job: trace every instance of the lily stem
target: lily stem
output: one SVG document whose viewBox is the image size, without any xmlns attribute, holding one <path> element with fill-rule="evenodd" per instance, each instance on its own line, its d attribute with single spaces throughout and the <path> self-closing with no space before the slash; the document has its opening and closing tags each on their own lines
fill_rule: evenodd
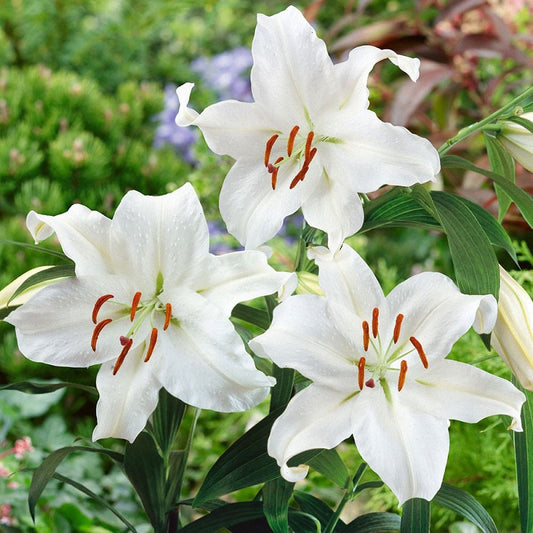
<svg viewBox="0 0 533 533">
<path fill-rule="evenodd" d="M 517 106 L 523 100 L 533 95 L 533 87 L 530 87 L 501 108 L 483 119 L 460 130 L 457 134 L 446 141 L 438 150 L 439 154 L 442 156 L 454 145 L 461 141 L 470 135 L 484 129 L 489 124 L 501 116 L 505 114 Z"/>
</svg>

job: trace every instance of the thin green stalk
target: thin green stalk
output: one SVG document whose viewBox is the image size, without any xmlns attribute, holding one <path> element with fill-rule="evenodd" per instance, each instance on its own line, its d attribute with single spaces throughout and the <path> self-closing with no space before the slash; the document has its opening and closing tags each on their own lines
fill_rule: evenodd
<svg viewBox="0 0 533 533">
<path fill-rule="evenodd" d="M 334 513 L 331 517 L 324 529 L 323 533 L 333 533 L 338 522 L 341 514 L 345 506 L 354 496 L 359 482 L 367 467 L 367 463 L 361 463 L 354 477 L 345 488 L 345 492 Z"/>
<path fill-rule="evenodd" d="M 504 106 L 487 117 L 462 129 L 454 136 L 446 141 L 438 150 L 441 156 L 445 154 L 450 148 L 470 135 L 479 131 L 487 127 L 491 123 L 498 118 L 514 108 L 523 100 L 533 95 L 533 87 L 531 87 L 525 91 Z"/>
</svg>

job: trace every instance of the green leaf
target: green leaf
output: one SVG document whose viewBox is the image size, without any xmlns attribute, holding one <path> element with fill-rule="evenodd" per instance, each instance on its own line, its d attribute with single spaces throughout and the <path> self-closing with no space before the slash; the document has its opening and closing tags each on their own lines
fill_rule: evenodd
<svg viewBox="0 0 533 533">
<path fill-rule="evenodd" d="M 263 503 L 258 501 L 252 502 L 241 502 L 228 504 L 215 510 L 207 515 L 195 521 L 180 529 L 180 533 L 199 533 L 214 532 L 221 528 L 229 528 L 235 525 L 244 523 L 259 519 L 264 518 Z M 251 527 L 249 530 L 254 531 Z"/>
<path fill-rule="evenodd" d="M 157 407 L 152 416 L 153 433 L 155 440 L 165 457 L 169 454 L 177 434 L 187 406 L 180 400 L 171 395 L 162 387 L 159 394 L 159 399 Z"/>
<path fill-rule="evenodd" d="M 273 533 L 288 533 L 288 510 L 289 500 L 292 494 L 294 483 L 290 483 L 280 477 L 266 483 L 262 489 L 264 514 Z"/>
<path fill-rule="evenodd" d="M 488 177 L 498 184 L 513 201 L 528 224 L 533 228 L 533 199 L 528 193 L 521 189 L 511 182 L 495 172 L 491 172 L 476 166 L 466 159 L 456 156 L 448 155 L 441 158 L 441 166 L 451 168 L 459 168 L 473 171 Z"/>
<path fill-rule="evenodd" d="M 85 494 L 97 502 L 104 507 L 108 509 L 120 520 L 125 524 L 128 529 L 134 533 L 136 533 L 136 529 L 134 527 L 115 507 L 108 503 L 105 499 L 93 492 L 82 484 L 75 481 L 56 472 L 52 477 L 57 480 L 68 484 Z"/>
<path fill-rule="evenodd" d="M 515 183 L 515 164 L 512 157 L 496 139 L 497 138 L 486 132 L 484 134 L 485 143 L 490 164 L 492 169 L 495 173 L 499 174 L 512 183 Z M 495 189 L 498 199 L 498 220 L 501 222 L 512 202 L 511 198 L 496 183 Z"/>
<path fill-rule="evenodd" d="M 75 276 L 75 268 L 74 264 L 67 264 L 65 265 L 57 265 L 38 272 L 26 279 L 17 289 L 11 297 L 10 301 L 27 290 L 34 286 L 51 280 Z"/>
<path fill-rule="evenodd" d="M 293 492 L 294 498 L 302 511 L 317 518 L 320 522 L 322 529 L 327 525 L 334 514 L 333 510 L 325 503 L 321 500 L 307 493 L 298 490 Z M 345 524 L 341 521 L 337 522 L 335 531 L 340 532 L 345 532 Z"/>
<path fill-rule="evenodd" d="M 430 529 L 430 502 L 424 499 L 414 498 L 404 502 L 401 519 L 400 533 L 429 533 Z"/>
<path fill-rule="evenodd" d="M 0 320 L 2 320 L 6 318 L 10 313 L 19 307 L 19 305 L 14 305 L 16 306 L 11 306 L 0 308 Z"/>
<path fill-rule="evenodd" d="M 153 527 L 156 532 L 162 532 L 165 525 L 167 510 L 165 506 L 165 466 L 162 458 L 151 435 L 144 430 L 137 437 L 134 442 L 126 445 L 124 457 L 124 471 L 138 494 Z"/>
<path fill-rule="evenodd" d="M 33 520 L 35 520 L 35 508 L 38 500 L 44 489 L 54 474 L 57 468 L 64 458 L 71 453 L 80 451 L 103 454 L 108 456 L 114 461 L 121 464 L 125 456 L 119 453 L 99 447 L 73 446 L 69 446 L 57 450 L 50 454 L 34 472 L 31 482 L 28 497 L 29 510 Z"/>
<path fill-rule="evenodd" d="M 57 252 L 59 251 L 49 249 L 33 244 L 15 241 L 4 239 L 0 239 L 0 244 L 9 244 L 31 249 L 40 252 L 48 254 L 53 256 L 58 257 L 72 263 L 74 262 L 69 258 L 62 252 Z"/>
<path fill-rule="evenodd" d="M 281 368 L 274 364 L 273 365 L 273 376 L 276 380 L 275 386 L 271 389 L 270 412 L 274 411 L 281 408 L 285 408 L 289 401 L 292 395 L 295 373 L 294 369 L 288 368 Z"/>
<path fill-rule="evenodd" d="M 35 394 L 43 394 L 55 391 L 59 389 L 68 387 L 83 390 L 92 394 L 97 394 L 97 389 L 93 387 L 71 382 L 36 382 L 24 381 L 11 384 L 0 386 L 0 390 L 15 390 L 26 393 Z"/>
<path fill-rule="evenodd" d="M 402 522 L 400 516 L 392 513 L 382 512 L 373 512 L 360 516 L 348 524 L 346 526 L 342 531 L 345 533 L 374 533 L 378 531 L 397 531 L 400 529 Z"/>
<path fill-rule="evenodd" d="M 351 481 L 349 473 L 344 463 L 335 449 L 331 449 L 327 450 L 323 450 L 306 462 L 307 464 L 341 488 L 346 488 Z"/>
<path fill-rule="evenodd" d="M 432 501 L 459 514 L 470 521 L 475 525 L 481 529 L 483 533 L 498 533 L 495 523 L 483 506 L 471 495 L 467 492 L 461 489 L 452 486 L 444 482 Z"/>
<path fill-rule="evenodd" d="M 366 204 L 365 205 L 365 221 L 359 233 L 380 227 L 403 226 L 425 227 L 431 229 L 440 228 L 439 224 L 431 214 L 415 201 L 410 193 L 406 190 L 395 188 L 390 191 L 381 197 Z"/>
<path fill-rule="evenodd" d="M 513 375 L 513 383 L 526 395 L 526 401 L 522 408 L 521 416 L 523 432 L 513 432 L 516 462 L 517 478 L 521 527 L 522 532 L 526 532 L 533 531 L 533 392 L 524 389 L 519 384 Z"/>
<path fill-rule="evenodd" d="M 454 267 L 457 284 L 462 292 L 468 294 L 493 294 L 497 299 L 499 292 L 499 268 L 496 256 L 489 240 L 481 225 L 465 203 L 459 200 L 457 196 L 447 193 L 442 193 L 431 196 L 448 239 L 449 248 Z"/>
<path fill-rule="evenodd" d="M 208 473 L 194 501 L 194 507 L 201 507 L 203 503 L 239 489 L 266 482 L 280 477 L 280 469 L 276 462 L 267 452 L 267 443 L 272 425 L 284 409 L 278 409 L 270 414 L 254 426 L 229 447 L 215 463 Z M 293 461 L 306 462 L 323 450 L 310 450 L 295 457 Z"/>
<path fill-rule="evenodd" d="M 270 323 L 268 312 L 244 304 L 238 303 L 234 308 L 231 315 L 233 317 L 255 325 L 264 330 L 265 330 L 269 327 Z"/>
<path fill-rule="evenodd" d="M 478 221 L 481 227 L 492 245 L 504 249 L 515 262 L 517 262 L 516 252 L 509 236 L 498 221 L 485 209 L 479 205 L 464 198 L 459 196 L 456 196 L 472 213 Z M 433 192 L 431 196 L 437 196 L 446 193 L 437 192 Z"/>
</svg>

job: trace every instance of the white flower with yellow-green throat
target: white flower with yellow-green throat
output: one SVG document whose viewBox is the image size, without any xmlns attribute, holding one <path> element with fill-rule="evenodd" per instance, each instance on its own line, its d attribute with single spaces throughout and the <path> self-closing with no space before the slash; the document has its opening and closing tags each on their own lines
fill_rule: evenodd
<svg viewBox="0 0 533 533">
<path fill-rule="evenodd" d="M 258 355 L 271 358 L 278 366 L 294 368 L 313 382 L 293 397 L 283 414 L 274 422 L 268 442 L 268 453 L 277 460 L 284 478 L 294 483 L 307 475 L 307 465 L 287 466 L 290 459 L 305 450 L 334 447 L 352 435 L 360 455 L 391 489 L 402 503 L 415 497 L 431 500 L 441 486 L 449 449 L 448 425 L 450 419 L 473 423 L 489 415 L 503 414 L 512 417 L 512 429 L 521 431 L 520 408 L 526 397 L 509 382 L 468 364 L 446 358 L 455 342 L 473 325 L 477 332 L 488 333 L 495 324 L 497 310 L 496 299 L 491 295 L 463 295 L 449 278 L 439 273 L 422 273 L 409 278 L 385 296 L 375 276 L 359 255 L 346 245 L 333 254 L 323 248 L 311 249 L 311 255 L 319 266 L 319 284 L 325 296 L 308 294 L 291 296 L 276 308 L 270 329 L 250 342 L 250 346 Z"/>
<path fill-rule="evenodd" d="M 228 155 L 236 160 L 224 182 L 220 197 L 220 211 L 229 231 L 249 249 L 258 247 L 274 236 L 281 227 L 285 217 L 301 207 L 308 224 L 327 232 L 331 250 L 337 248 L 344 238 L 356 232 L 363 224 L 363 210 L 359 194 L 375 191 L 384 184 L 405 186 L 434 180 L 440 169 L 439 155 L 429 141 L 413 134 L 404 128 L 382 122 L 369 108 L 367 78 L 375 63 L 388 58 L 414 80 L 418 77 L 419 60 L 369 46 L 354 48 L 345 62 L 333 64 L 323 41 L 317 37 L 315 31 L 296 8 L 291 7 L 271 17 L 259 15 L 252 47 L 253 63 L 251 84 L 254 102 L 223 101 L 207 107 L 200 115 L 188 106 L 193 83 L 185 83 L 176 90 L 181 104 L 176 120 L 179 126 L 196 125 L 201 129 L 208 145 L 215 153 Z"/>
<path fill-rule="evenodd" d="M 230 314 L 236 303 L 278 291 L 291 275 L 274 271 L 267 263 L 265 254 L 258 251 L 245 251 L 216 256 L 209 253 L 208 227 L 199 201 L 191 185 L 187 184 L 170 194 L 154 197 L 131 191 L 122 199 L 112 219 L 81 205 L 74 205 L 64 214 L 48 216 L 30 212 L 26 223 L 37 242 L 55 233 L 64 252 L 75 264 L 75 276 L 45 287 L 5 319 L 15 326 L 20 351 L 29 359 L 58 366 L 84 367 L 102 363 L 96 382 L 100 397 L 97 406 L 97 424 L 92 438 L 117 437 L 133 441 L 157 405 L 160 387 L 192 406 L 224 412 L 245 410 L 255 405 L 267 396 L 275 380 L 258 371 L 230 320 Z"/>
</svg>

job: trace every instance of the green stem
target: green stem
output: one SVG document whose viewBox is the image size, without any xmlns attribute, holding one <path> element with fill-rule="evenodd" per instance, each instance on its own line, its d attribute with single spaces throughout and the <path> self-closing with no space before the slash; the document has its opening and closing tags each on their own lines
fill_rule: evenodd
<svg viewBox="0 0 533 533">
<path fill-rule="evenodd" d="M 533 96 L 533 87 L 530 87 L 507 104 L 487 117 L 462 129 L 454 136 L 446 141 L 438 150 L 441 156 L 445 154 L 450 148 L 470 135 L 483 129 L 495 120 L 517 106 L 521 101 L 530 96 Z"/>
<path fill-rule="evenodd" d="M 345 488 L 345 492 L 334 513 L 331 517 L 324 529 L 323 533 L 333 533 L 340 518 L 340 516 L 347 502 L 353 498 L 360 480 L 367 467 L 367 463 L 361 463 L 353 479 L 354 480 L 349 480 L 349 485 Z"/>
</svg>

